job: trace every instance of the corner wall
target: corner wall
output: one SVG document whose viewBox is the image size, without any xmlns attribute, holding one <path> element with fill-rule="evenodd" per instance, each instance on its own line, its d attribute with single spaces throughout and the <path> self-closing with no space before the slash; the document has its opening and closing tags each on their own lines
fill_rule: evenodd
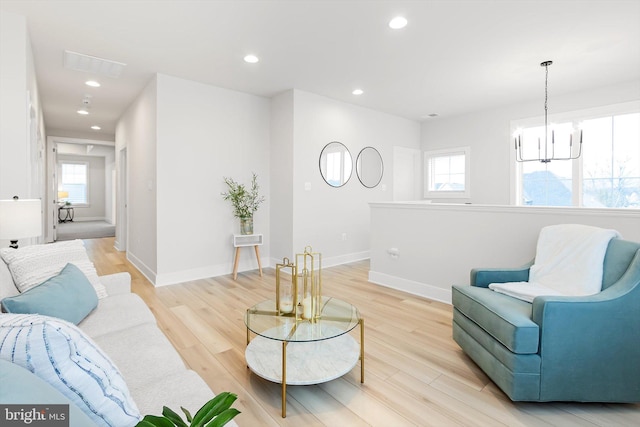
<svg viewBox="0 0 640 427">
<path fill-rule="evenodd" d="M 257 174 L 261 193 L 267 197 L 254 216 L 254 232 L 264 234 L 264 245 L 260 248 L 265 267 L 269 265 L 270 225 L 270 101 L 265 98 L 165 75 L 158 75 L 157 166 L 157 271 L 156 286 L 232 273 L 234 252 L 232 235 L 239 232 L 239 219 L 234 217 L 230 202 L 223 200 L 221 193 L 227 189 L 222 177 L 230 177 L 239 182 L 250 184 L 252 171 Z M 239 271 L 256 269 L 255 252 L 246 249 L 241 251 Z"/>
<path fill-rule="evenodd" d="M 369 202 L 392 201 L 393 146 L 420 148 L 420 126 L 417 122 L 349 104 L 299 90 L 290 90 L 273 101 L 275 106 L 273 124 L 279 128 L 272 143 L 272 150 L 280 150 L 272 153 L 272 167 L 281 171 L 271 173 L 287 175 L 282 180 L 284 198 L 280 201 L 291 208 L 291 221 L 286 213 L 277 227 L 273 229 L 272 237 L 280 246 L 272 248 L 272 259 L 280 260 L 284 257 L 291 257 L 309 245 L 323 254 L 323 265 L 328 266 L 368 258 L 370 245 L 370 219 Z M 352 176 L 343 187 L 335 188 L 324 182 L 319 169 L 319 158 L 323 148 L 332 141 L 342 142 L 351 152 L 354 166 Z M 363 186 L 356 175 L 355 164 L 359 152 L 368 145 L 376 148 L 383 158 L 384 172 L 382 180 L 378 186 L 371 189 Z M 274 191 L 280 191 L 279 187 L 273 186 Z M 274 163 L 276 158 L 283 162 Z M 281 219 L 273 218 L 274 223 Z"/>
<path fill-rule="evenodd" d="M 126 210 L 126 222 L 118 220 L 116 226 L 116 246 L 121 250 L 126 250 L 128 258 L 151 282 L 155 282 L 157 271 L 157 222 L 156 187 L 157 103 L 157 81 L 154 77 L 119 120 L 116 129 L 116 145 L 115 149 L 117 175 L 119 180 L 126 175 L 127 189 L 126 195 L 119 191 L 122 187 L 118 181 L 117 190 L 120 209 Z M 121 164 L 123 149 L 126 153 L 127 165 Z"/>
</svg>

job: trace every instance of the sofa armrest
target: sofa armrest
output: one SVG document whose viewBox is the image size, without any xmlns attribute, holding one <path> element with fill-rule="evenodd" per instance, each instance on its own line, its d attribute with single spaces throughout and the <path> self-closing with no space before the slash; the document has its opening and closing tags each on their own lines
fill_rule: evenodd
<svg viewBox="0 0 640 427">
<path fill-rule="evenodd" d="M 100 280 L 105 287 L 109 296 L 113 295 L 131 293 L 131 275 L 127 272 L 117 273 L 108 275 L 100 276 Z"/>
<path fill-rule="evenodd" d="M 507 269 L 492 268 L 488 269 L 472 269 L 470 275 L 470 282 L 471 286 L 482 287 L 488 287 L 489 284 L 494 283 L 519 282 L 526 282 L 529 278 L 529 266 L 526 267 Z"/>
</svg>

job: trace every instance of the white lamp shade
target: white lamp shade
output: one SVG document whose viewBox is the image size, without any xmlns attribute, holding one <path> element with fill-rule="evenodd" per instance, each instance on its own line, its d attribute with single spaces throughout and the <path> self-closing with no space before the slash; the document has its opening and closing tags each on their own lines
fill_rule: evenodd
<svg viewBox="0 0 640 427">
<path fill-rule="evenodd" d="M 16 200 L 0 200 L 0 239 L 18 240 L 24 238 L 40 236 L 42 233 L 42 224 L 41 203 L 41 199 L 20 199 Z"/>
</svg>

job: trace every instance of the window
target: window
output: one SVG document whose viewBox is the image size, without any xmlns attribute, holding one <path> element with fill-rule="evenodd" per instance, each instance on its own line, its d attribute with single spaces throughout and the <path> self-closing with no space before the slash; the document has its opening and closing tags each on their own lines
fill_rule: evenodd
<svg viewBox="0 0 640 427">
<path fill-rule="evenodd" d="M 69 196 L 67 199 L 72 205 L 79 205 L 88 204 L 88 164 L 80 162 L 77 163 L 63 162 L 60 165 L 60 175 L 59 190 L 68 192 Z"/>
<path fill-rule="evenodd" d="M 425 163 L 425 198 L 470 198 L 469 169 L 469 161 L 470 147 L 462 147 L 451 149 L 425 152 L 424 157 Z"/>
<path fill-rule="evenodd" d="M 591 110 L 564 114 L 561 120 L 551 126 L 555 132 L 556 157 L 568 156 L 568 135 L 573 134 L 574 153 L 577 153 L 577 145 L 582 132 L 582 154 L 578 159 L 566 161 L 559 160 L 547 163 L 533 162 L 517 163 L 516 176 L 518 180 L 516 202 L 521 205 L 556 206 L 576 206 L 610 208 L 640 208 L 640 103 L 636 102 Z M 544 150 L 544 126 L 528 124 L 520 130 L 523 142 L 522 158 L 538 158 L 537 137 L 541 140 L 541 149 Z"/>
<path fill-rule="evenodd" d="M 611 207 L 618 208 L 631 207 L 640 208 L 640 113 L 634 113 L 587 120 L 583 123 L 584 143 L 589 143 L 589 151 L 585 150 L 583 161 L 583 174 L 582 205 L 592 207 Z"/>
</svg>

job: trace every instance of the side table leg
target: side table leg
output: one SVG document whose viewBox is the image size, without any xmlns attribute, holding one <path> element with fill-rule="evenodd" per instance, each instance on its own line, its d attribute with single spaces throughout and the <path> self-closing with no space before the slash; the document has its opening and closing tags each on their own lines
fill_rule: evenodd
<svg viewBox="0 0 640 427">
<path fill-rule="evenodd" d="M 237 272 L 238 268 L 240 251 L 240 247 L 236 247 L 234 264 L 233 275 L 233 279 L 236 280 L 237 278 Z"/>
<path fill-rule="evenodd" d="M 258 245 L 254 245 L 257 262 L 259 267 L 259 272 L 261 278 L 263 276 L 262 271 L 261 262 L 260 260 L 259 247 Z"/>
<path fill-rule="evenodd" d="M 282 344 L 282 406 L 282 418 L 286 418 L 286 353 L 287 341 L 283 341 Z"/>
<path fill-rule="evenodd" d="M 249 309 L 247 309 L 247 315 L 246 313 L 247 319 L 246 332 L 246 338 L 247 346 L 249 345 L 250 341 L 249 323 L 249 318 L 250 320 L 249 313 Z"/>
<path fill-rule="evenodd" d="M 359 320 L 361 332 L 361 340 L 360 338 L 361 344 L 360 354 L 361 370 L 361 383 L 364 383 L 364 364 L 365 366 L 364 357 L 364 319 L 362 318 Z"/>
</svg>

